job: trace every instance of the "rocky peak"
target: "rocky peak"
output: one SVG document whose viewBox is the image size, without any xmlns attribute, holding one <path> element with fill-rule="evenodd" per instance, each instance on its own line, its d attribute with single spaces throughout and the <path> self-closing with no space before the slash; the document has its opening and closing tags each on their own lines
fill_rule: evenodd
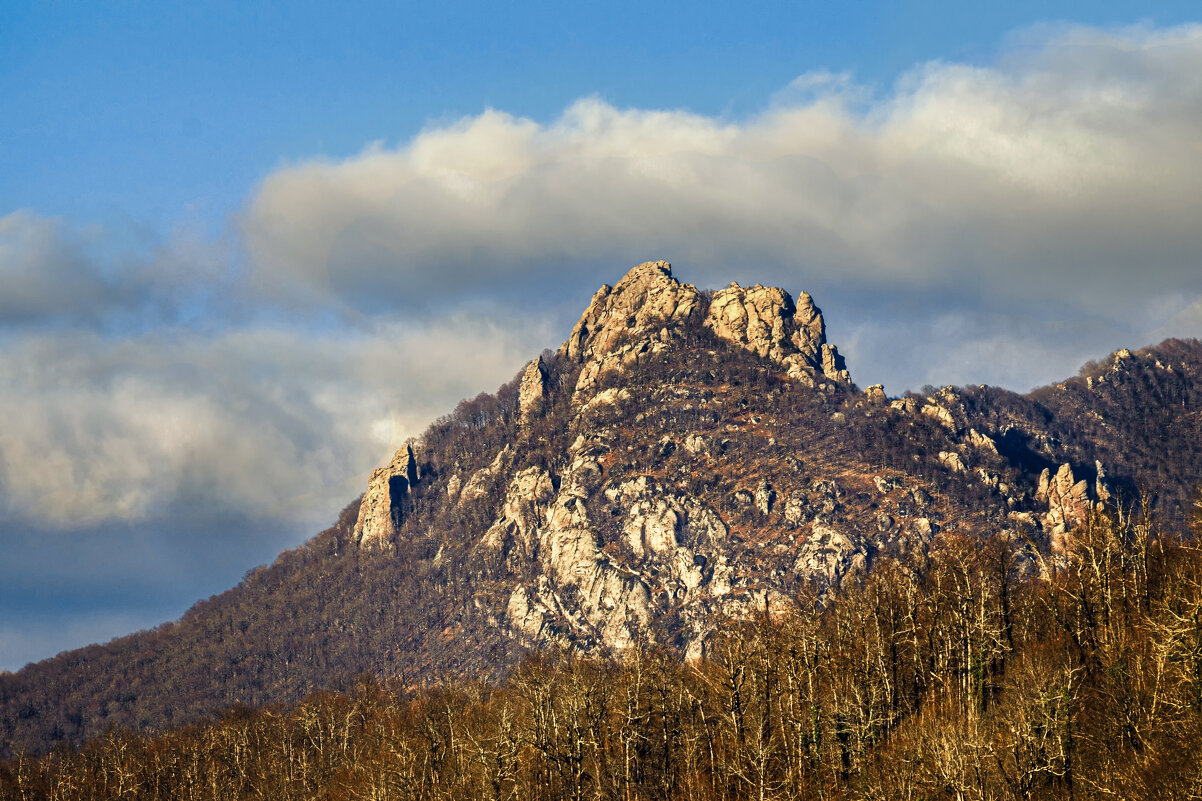
<svg viewBox="0 0 1202 801">
<path fill-rule="evenodd" d="M 595 393 L 598 376 L 609 370 L 624 371 L 647 361 L 680 339 L 686 321 L 704 309 L 703 324 L 721 338 L 780 365 L 789 377 L 814 387 L 816 378 L 847 383 L 851 380 L 838 350 L 827 342 L 823 315 L 809 294 L 802 291 L 797 302 L 784 289 L 756 284 L 745 288 L 736 283 L 714 293 L 709 305 L 695 286 L 675 280 L 669 262 L 657 261 L 638 264 L 613 286 L 603 285 L 595 295 L 559 352 L 582 364 L 574 399 L 582 419 L 589 419 L 604 408 L 619 408 L 631 400 L 629 391 L 614 389 Z M 386 548 L 393 540 L 405 516 L 407 497 L 420 478 L 412 446 L 399 450 L 388 465 L 372 472 L 354 531 L 355 540 L 365 548 Z M 548 371 L 541 356 L 527 364 L 518 383 L 518 417 L 524 424 L 545 411 Z M 458 496 L 459 503 L 484 495 L 484 487 L 499 475 L 506 448 L 490 468 L 482 469 L 463 482 L 457 474 L 447 486 L 447 494 Z"/>
<path fill-rule="evenodd" d="M 694 285 L 681 283 L 672 277 L 671 265 L 665 261 L 643 263 L 633 268 L 614 286 L 603 285 L 595 294 L 590 304 L 574 328 L 563 348 L 570 358 L 581 361 L 611 353 L 620 340 L 662 328 L 667 322 L 685 320 L 700 303 L 700 294 Z"/>
<path fill-rule="evenodd" d="M 589 389 L 603 370 L 628 368 L 665 349 L 678 334 L 678 329 L 705 301 L 695 286 L 675 280 L 669 263 L 658 260 L 637 265 L 613 287 L 601 286 L 560 351 L 584 365 L 576 390 Z M 823 315 L 808 293 L 802 292 L 797 303 L 784 289 L 757 284 L 746 288 L 735 283 L 713 294 L 703 323 L 718 336 L 783 366 L 790 377 L 812 384 L 815 376 L 850 384 L 850 376 L 836 348 L 827 342 Z"/>
<path fill-rule="evenodd" d="M 353 536 L 362 548 L 387 548 L 404 516 L 404 502 L 410 488 L 418 483 L 420 475 L 412 445 L 407 445 L 397 451 L 389 465 L 372 472 L 367 490 L 363 498 Z"/>
</svg>

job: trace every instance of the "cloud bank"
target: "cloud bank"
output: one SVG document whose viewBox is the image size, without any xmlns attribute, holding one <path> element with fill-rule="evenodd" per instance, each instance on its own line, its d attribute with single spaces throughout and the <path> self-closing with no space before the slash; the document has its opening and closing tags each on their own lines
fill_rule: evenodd
<svg viewBox="0 0 1202 801">
<path fill-rule="evenodd" d="M 758 117 L 737 122 L 678 111 L 618 109 L 597 98 L 581 100 L 546 125 L 493 110 L 420 133 L 395 149 L 376 144 L 345 162 L 302 162 L 266 178 L 246 210 L 244 228 L 263 287 L 367 314 L 389 306 L 445 302 L 467 291 L 494 293 L 610 281 L 621 267 L 650 257 L 669 258 L 700 284 L 734 278 L 777 282 L 840 302 L 848 338 L 865 338 L 867 317 L 923 332 L 927 319 L 947 309 L 992 319 L 1016 332 L 1071 320 L 1093 335 L 1100 328 L 1138 339 L 1202 294 L 1202 134 L 1202 28 L 1065 29 L 1024 38 L 993 67 L 931 62 L 916 68 L 880 97 L 840 75 L 803 75 Z M 1026 385 L 1053 377 L 1030 369 Z M 909 385 L 903 372 L 889 369 L 887 378 Z M 976 380 L 1000 378 L 986 368 Z M 945 380 L 975 380 L 958 372 Z M 992 329 L 981 342 L 1007 333 Z M 955 335 L 974 335 L 969 324 Z"/>
<path fill-rule="evenodd" d="M 499 326 L 497 321 L 459 317 L 414 325 L 383 324 L 370 331 L 309 335 L 293 330 L 257 328 L 208 337 L 180 333 L 151 335 L 113 342 L 89 333 L 52 334 L 26 338 L 0 352 L 0 420 L 0 480 L 10 512 L 56 526 L 80 526 L 177 510 L 224 508 L 309 522 L 313 513 L 347 501 L 362 488 L 348 486 L 348 478 L 360 476 L 461 398 L 504 383 L 549 334 L 538 326 Z"/>
</svg>

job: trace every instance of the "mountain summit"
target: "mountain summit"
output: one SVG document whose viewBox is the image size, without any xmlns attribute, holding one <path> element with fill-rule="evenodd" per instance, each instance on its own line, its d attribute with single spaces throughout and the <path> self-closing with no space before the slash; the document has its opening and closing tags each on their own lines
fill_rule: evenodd
<svg viewBox="0 0 1202 801">
<path fill-rule="evenodd" d="M 709 441 L 725 451 L 741 428 L 732 424 L 719 431 L 677 425 L 666 419 L 647 421 L 648 412 L 696 402 L 719 409 L 712 392 L 676 373 L 666 385 L 648 385 L 638 377 L 697 348 L 698 337 L 709 337 L 732 353 L 748 352 L 796 388 L 826 392 L 850 388 L 850 376 L 836 348 L 826 342 L 824 317 L 806 292 L 798 305 L 784 289 L 733 284 L 711 295 L 675 279 L 667 261 L 636 265 L 617 284 L 600 288 L 556 355 L 574 377 L 568 397 L 567 427 L 574 437 L 566 451 L 540 454 L 539 464 L 521 465 L 532 418 L 546 412 L 547 373 L 542 356 L 523 370 L 519 391 L 520 422 L 517 438 L 492 456 L 488 466 L 466 473 L 431 462 L 425 473 L 428 485 L 445 484 L 448 504 L 472 503 L 491 482 L 505 487 L 494 521 L 478 539 L 473 558 L 495 567 L 495 580 L 515 579 L 506 601 L 494 619 L 512 636 L 533 646 L 551 640 L 587 647 L 626 648 L 663 612 L 680 620 L 676 643 L 698 654 L 714 611 L 744 607 L 752 596 L 734 590 L 728 527 L 719 511 L 721 499 L 675 486 L 658 469 L 678 447 L 708 469 L 718 466 Z M 385 547 L 404 519 L 407 495 L 420 479 L 412 445 L 404 447 L 388 466 L 373 472 L 354 531 L 361 548 Z M 627 436 L 664 458 L 637 463 L 637 475 L 617 470 L 612 441 Z M 772 494 L 771 481 L 765 477 L 756 491 Z M 722 360 L 715 349 L 704 352 L 715 364 Z"/>
<path fill-rule="evenodd" d="M 496 678 L 532 649 L 548 647 L 619 655 L 636 645 L 651 644 L 703 659 L 721 621 L 809 607 L 883 563 L 918 578 L 945 543 L 992 539 L 1007 546 L 1013 571 L 1033 577 L 1057 571 L 1097 504 L 1130 503 L 1139 492 L 1167 518 L 1181 518 L 1202 468 L 1202 344 L 1174 340 L 1140 351 L 1120 351 L 1062 382 L 1022 396 L 994 387 L 951 387 L 889 399 L 880 385 L 857 389 L 837 349 L 826 341 L 824 317 L 809 295 L 758 285 L 706 291 L 676 280 L 667 262 L 647 262 L 596 293 L 564 344 L 533 359 L 499 391 L 464 401 L 372 474 L 366 491 L 332 527 L 219 596 L 197 604 L 182 620 L 109 643 L 73 651 L 0 678 L 0 736 L 9 752 L 95 735 L 113 723 L 155 728 L 185 722 L 231 704 L 289 701 L 321 687 L 343 686 L 363 671 L 421 683 L 443 678 Z"/>
</svg>

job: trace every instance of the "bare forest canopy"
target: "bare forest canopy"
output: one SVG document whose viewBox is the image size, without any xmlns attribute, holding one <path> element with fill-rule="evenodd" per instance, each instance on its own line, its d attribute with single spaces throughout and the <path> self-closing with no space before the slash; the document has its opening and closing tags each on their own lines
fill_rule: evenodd
<svg viewBox="0 0 1202 801">
<path fill-rule="evenodd" d="M 622 660 L 582 657 L 563 649 L 528 658 L 501 683 L 453 682 L 423 687 L 363 675 L 341 692 L 316 692 L 293 706 L 232 707 L 205 721 L 158 735 L 115 729 L 79 748 L 64 745 L 42 758 L 16 757 L 0 765 L 0 799 L 429 799 L 697 799 L 1130 799 L 1195 798 L 1202 780 L 1202 553 L 1146 516 L 1133 519 L 1098 513 L 1075 541 L 1068 566 L 1049 581 L 1020 580 L 1008 544 L 957 536 L 942 541 L 921 580 L 887 562 L 812 614 L 766 612 L 752 621 L 726 625 L 707 661 L 682 662 L 676 653 L 639 648 Z"/>
</svg>

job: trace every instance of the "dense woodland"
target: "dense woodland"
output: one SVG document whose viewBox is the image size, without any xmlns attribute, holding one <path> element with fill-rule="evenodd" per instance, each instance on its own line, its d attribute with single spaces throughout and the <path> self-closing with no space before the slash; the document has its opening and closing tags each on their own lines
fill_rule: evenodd
<svg viewBox="0 0 1202 801">
<path fill-rule="evenodd" d="M 0 766 L 0 799 L 780 799 L 1197 799 L 1202 792 L 1202 556 L 1191 540 L 1161 531 L 1149 517 L 1116 510 L 1096 515 L 1075 537 L 1068 566 L 1042 579 L 1021 579 L 1010 543 L 946 536 L 920 577 L 884 560 L 863 582 L 822 604 L 801 598 L 804 615 L 765 610 L 756 620 L 730 622 L 707 661 L 687 663 L 671 652 L 636 649 L 619 660 L 548 653 L 528 658 L 501 683 L 455 682 L 423 687 L 363 676 L 340 692 L 316 692 L 297 704 L 230 708 L 202 722 L 157 735 L 116 728 L 78 748 L 64 744 L 40 758 L 17 756 Z"/>
</svg>

